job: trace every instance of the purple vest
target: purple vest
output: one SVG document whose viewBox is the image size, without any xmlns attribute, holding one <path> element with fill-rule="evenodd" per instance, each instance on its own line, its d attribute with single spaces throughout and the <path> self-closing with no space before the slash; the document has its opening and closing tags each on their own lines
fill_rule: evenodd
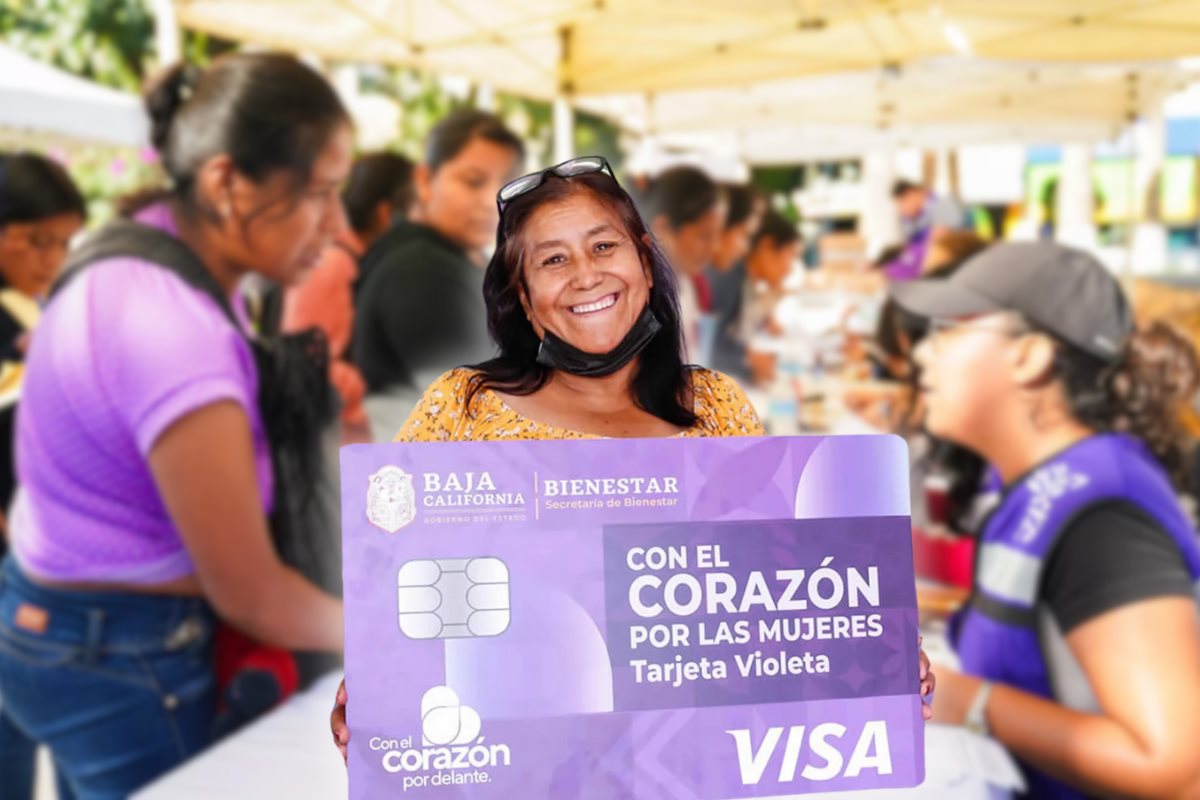
<svg viewBox="0 0 1200 800">
<path fill-rule="evenodd" d="M 951 637 L 962 662 L 962 671 L 1067 704 L 1055 689 L 1056 684 L 1037 602 L 1043 569 L 1063 529 L 1082 512 L 1101 502 L 1122 500 L 1136 504 L 1162 526 L 1176 542 L 1194 581 L 1200 577 L 1200 546 L 1194 526 L 1178 502 L 1167 475 L 1140 441 L 1123 435 L 1103 434 L 1088 438 L 1055 457 L 1012 486 L 984 526 L 977 548 L 973 593 L 967 606 L 952 620 Z M 1022 764 L 1029 786 L 1029 797 L 1074 800 L 1086 795 Z"/>
<path fill-rule="evenodd" d="M 932 228 L 926 226 L 916 231 L 910 238 L 901 254 L 885 267 L 885 273 L 889 279 L 895 282 L 913 280 L 921 276 Z"/>
</svg>

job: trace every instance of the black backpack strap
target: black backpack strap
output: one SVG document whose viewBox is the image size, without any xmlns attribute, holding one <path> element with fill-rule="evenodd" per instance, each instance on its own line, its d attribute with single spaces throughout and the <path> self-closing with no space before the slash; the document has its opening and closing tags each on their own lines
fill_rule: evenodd
<svg viewBox="0 0 1200 800">
<path fill-rule="evenodd" d="M 192 287 L 210 296 L 238 331 L 243 333 L 243 328 L 219 284 L 195 253 L 177 238 L 160 229 L 127 219 L 117 219 L 109 223 L 87 239 L 69 258 L 51 292 L 52 297 L 92 265 L 108 259 L 125 257 L 150 262 L 176 275 Z"/>
<path fill-rule="evenodd" d="M 340 544 L 335 537 L 337 518 L 334 507 L 318 509 L 315 487 L 324 469 L 321 435 L 336 414 L 328 381 L 328 344 L 318 328 L 297 334 L 249 338 L 218 283 L 197 256 L 179 240 L 162 230 L 121 218 L 105 225 L 73 253 L 50 294 L 58 293 L 93 264 L 112 258 L 136 258 L 173 273 L 191 286 L 213 298 L 237 331 L 249 342 L 260 382 L 257 403 L 270 448 L 276 495 L 271 527 L 275 546 L 282 559 L 329 592 L 340 593 Z"/>
</svg>

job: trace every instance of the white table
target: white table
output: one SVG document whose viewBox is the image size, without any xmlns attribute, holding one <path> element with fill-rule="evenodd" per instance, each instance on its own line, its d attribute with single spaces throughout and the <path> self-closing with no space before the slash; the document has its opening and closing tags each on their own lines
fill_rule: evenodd
<svg viewBox="0 0 1200 800">
<path fill-rule="evenodd" d="M 332 739 L 329 727 L 329 716 L 341 675 L 333 674 L 319 681 L 308 691 L 297 695 L 266 716 L 226 739 L 134 795 L 135 800 L 226 800 L 274 798 L 332 800 L 348 797 L 348 784 L 345 767 Z"/>
<path fill-rule="evenodd" d="M 135 795 L 134 800 L 260 800 L 264 798 L 288 798 L 292 800 L 331 800 L 348 797 L 346 770 L 330 736 L 328 720 L 340 675 L 333 675 L 317 683 L 312 689 L 297 696 L 267 716 L 229 738 Z M 959 728 L 929 724 L 926 739 L 926 784 L 915 789 L 804 795 L 807 800 L 1002 800 L 1010 795 L 1005 789 L 988 784 L 982 776 L 991 774 L 1000 779 L 1013 774 L 1015 767 L 1002 749 Z"/>
</svg>

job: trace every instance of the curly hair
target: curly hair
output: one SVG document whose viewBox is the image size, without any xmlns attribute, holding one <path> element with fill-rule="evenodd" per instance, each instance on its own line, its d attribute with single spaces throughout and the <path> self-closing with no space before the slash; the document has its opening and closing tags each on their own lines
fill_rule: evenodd
<svg viewBox="0 0 1200 800">
<path fill-rule="evenodd" d="M 1200 361 L 1190 343 L 1170 326 L 1162 322 L 1152 322 L 1137 329 L 1127 346 L 1123 359 L 1115 364 L 1107 364 L 1060 341 L 1055 363 L 1057 373 L 1064 386 L 1072 415 L 1083 424 L 1100 431 L 1127 433 L 1141 439 L 1166 469 L 1175 485 L 1184 487 L 1188 478 L 1189 437 L 1183 427 L 1180 412 L 1193 397 L 1200 383 Z"/>
</svg>

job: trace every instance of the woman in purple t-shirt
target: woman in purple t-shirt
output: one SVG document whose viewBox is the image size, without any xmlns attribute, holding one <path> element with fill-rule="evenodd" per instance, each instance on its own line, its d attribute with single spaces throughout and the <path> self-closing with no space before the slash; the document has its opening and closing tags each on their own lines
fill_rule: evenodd
<svg viewBox="0 0 1200 800">
<path fill-rule="evenodd" d="M 31 152 L 0 156 L 0 560 L 7 551 L 4 514 L 15 489 L 14 441 L 16 405 L 19 398 L 26 344 L 41 314 L 42 303 L 67 254 L 68 243 L 84 224 L 86 203 L 66 170 L 59 164 Z M 32 799 L 37 748 L 0 712 L 0 797 L 22 800 Z"/>
<path fill-rule="evenodd" d="M 0 713 L 51 751 L 67 797 L 124 797 L 207 745 L 215 708 L 211 654 L 214 615 L 263 643 L 299 650 L 339 651 L 342 643 L 342 605 L 279 561 L 266 523 L 273 496 L 272 463 L 257 401 L 259 378 L 250 344 L 213 298 L 149 258 L 123 257 L 93 262 L 58 293 L 47 309 L 28 354 L 25 394 L 16 432 L 20 489 L 10 519 L 12 552 L 0 572 Z M 296 278 L 346 226 L 338 191 L 351 166 L 352 135 L 348 115 L 330 86 L 315 72 L 288 56 L 258 54 L 223 57 L 202 73 L 182 66 L 169 71 L 147 96 L 154 137 L 172 188 L 134 218 L 178 239 L 197 256 L 225 295 L 233 299 L 240 279 L 253 272 L 285 285 Z"/>
</svg>

